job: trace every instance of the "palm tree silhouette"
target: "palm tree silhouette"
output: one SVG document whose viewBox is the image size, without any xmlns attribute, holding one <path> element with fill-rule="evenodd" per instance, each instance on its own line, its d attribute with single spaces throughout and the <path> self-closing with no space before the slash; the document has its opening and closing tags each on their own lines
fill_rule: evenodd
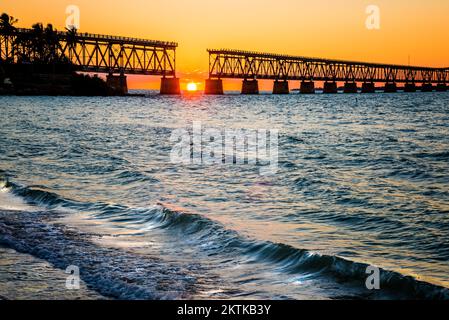
<svg viewBox="0 0 449 320">
<path fill-rule="evenodd" d="M 0 58 L 2 62 L 25 64 L 48 65 L 53 65 L 53 71 L 56 65 L 72 65 L 73 54 L 76 50 L 77 32 L 76 28 L 67 29 L 66 38 L 68 52 L 62 47 L 59 34 L 52 24 L 48 24 L 44 27 L 42 23 L 36 23 L 29 29 L 19 31 L 13 26 L 19 21 L 6 13 L 0 14 L 0 32 L 9 40 L 4 43 L 5 52 Z"/>
<path fill-rule="evenodd" d="M 18 19 L 16 19 L 13 17 L 5 13 L 2 13 L 0 17 L 0 31 L 5 34 L 9 34 L 15 31 L 17 29 L 13 26 L 18 22 Z"/>
<path fill-rule="evenodd" d="M 71 28 L 66 28 L 66 36 L 68 52 L 68 57 L 70 62 L 72 62 L 74 52 L 76 51 L 77 41 L 77 28 L 74 26 L 69 27 Z"/>
<path fill-rule="evenodd" d="M 45 49 L 44 36 L 44 29 L 42 23 L 37 23 L 33 25 L 32 25 L 30 37 L 30 43 L 29 43 L 31 51 L 31 56 L 32 62 L 39 62 L 43 60 L 45 53 L 44 54 Z"/>
<path fill-rule="evenodd" d="M 16 28 L 14 26 L 18 21 L 18 20 L 11 16 L 3 12 L 0 16 L 0 32 L 4 35 L 6 36 L 11 35 L 15 32 Z M 14 44 L 7 40 L 5 43 L 5 47 L 4 58 L 0 55 L 0 61 L 12 62 L 14 56 L 14 52 L 15 48 Z"/>
<path fill-rule="evenodd" d="M 61 57 L 59 54 L 59 48 L 60 46 L 57 33 L 57 30 L 54 29 L 52 24 L 48 24 L 44 30 L 44 38 L 46 54 L 44 58 L 44 62 L 47 63 L 57 63 L 61 61 Z"/>
</svg>

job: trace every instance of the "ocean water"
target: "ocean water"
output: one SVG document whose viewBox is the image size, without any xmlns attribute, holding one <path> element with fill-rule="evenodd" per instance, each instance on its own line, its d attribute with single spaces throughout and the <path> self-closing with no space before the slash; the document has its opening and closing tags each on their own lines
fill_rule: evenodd
<svg viewBox="0 0 449 320">
<path fill-rule="evenodd" d="M 449 93 L 400 94 L 285 96 L 243 96 L 239 95 L 164 97 L 156 95 L 139 97 L 0 97 L 0 298 L 38 298 L 194 299 L 449 299 Z M 261 164 L 185 164 L 173 162 L 170 156 L 174 143 L 170 136 L 178 129 L 191 130 L 193 122 L 200 122 L 202 127 L 221 130 L 240 129 L 279 129 L 277 171 L 271 175 L 261 175 Z M 63 273 L 69 265 L 79 267 L 82 287 L 77 293 L 67 293 Z M 378 267 L 380 271 L 380 290 L 367 290 L 366 283 L 368 266 Z M 45 284 L 36 286 L 36 278 Z"/>
</svg>

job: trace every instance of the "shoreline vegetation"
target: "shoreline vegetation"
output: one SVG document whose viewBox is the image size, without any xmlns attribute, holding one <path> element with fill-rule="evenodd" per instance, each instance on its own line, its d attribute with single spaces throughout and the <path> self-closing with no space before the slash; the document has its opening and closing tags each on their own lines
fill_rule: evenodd
<svg viewBox="0 0 449 320">
<path fill-rule="evenodd" d="M 75 67 L 68 57 L 60 53 L 58 47 L 57 30 L 50 24 L 44 27 L 42 23 L 37 23 L 32 26 L 32 32 L 26 36 L 17 36 L 13 43 L 16 59 L 0 57 L 0 95 L 41 95 L 84 96 L 120 96 L 127 95 L 108 85 L 106 81 L 95 75 L 78 73 Z M 15 26 L 18 20 L 4 12 L 0 17 L 0 32 L 5 35 L 13 35 L 17 30 Z M 66 30 L 74 40 L 77 32 L 76 27 Z"/>
</svg>

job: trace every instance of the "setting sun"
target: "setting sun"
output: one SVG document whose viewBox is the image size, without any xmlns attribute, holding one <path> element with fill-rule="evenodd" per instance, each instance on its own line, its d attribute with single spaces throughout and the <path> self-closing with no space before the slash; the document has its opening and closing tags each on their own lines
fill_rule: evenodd
<svg viewBox="0 0 449 320">
<path fill-rule="evenodd" d="M 192 92 L 197 91 L 197 84 L 192 82 L 193 83 L 188 83 L 187 87 L 187 91 Z"/>
</svg>

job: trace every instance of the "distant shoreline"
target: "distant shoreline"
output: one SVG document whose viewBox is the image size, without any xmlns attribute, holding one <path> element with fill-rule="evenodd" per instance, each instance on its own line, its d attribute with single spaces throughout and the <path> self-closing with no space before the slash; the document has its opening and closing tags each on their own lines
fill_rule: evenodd
<svg viewBox="0 0 449 320">
<path fill-rule="evenodd" d="M 86 74 L 81 74 L 73 71 L 71 65 L 48 65 L 26 64 L 5 64 L 0 70 L 0 95 L 37 96 L 47 95 L 52 96 L 128 96 L 128 94 L 123 94 L 118 90 L 108 85 L 107 82 L 95 75 L 91 76 Z"/>
</svg>

